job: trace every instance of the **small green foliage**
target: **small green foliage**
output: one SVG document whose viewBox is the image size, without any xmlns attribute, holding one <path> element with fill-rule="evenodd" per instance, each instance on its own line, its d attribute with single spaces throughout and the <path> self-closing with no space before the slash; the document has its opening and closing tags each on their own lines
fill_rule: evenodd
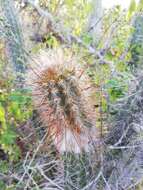
<svg viewBox="0 0 143 190">
<path fill-rule="evenodd" d="M 109 94 L 110 101 L 113 102 L 117 101 L 118 99 L 124 96 L 125 96 L 126 93 L 128 89 L 128 85 L 125 83 L 125 81 L 119 78 L 114 78 L 110 80 L 109 80 L 106 85 L 107 90 Z"/>
<path fill-rule="evenodd" d="M 31 99 L 31 98 L 26 90 L 17 90 L 13 89 L 11 83 L 7 84 L 8 82 L 3 80 L 3 86 L 0 90 L 0 146 L 9 157 L 10 160 L 14 160 L 14 161 L 18 160 L 20 156 L 20 152 L 19 148 L 16 144 L 16 140 L 18 136 L 16 129 L 18 127 L 29 118 L 32 112 Z"/>
<path fill-rule="evenodd" d="M 3 144 L 6 145 L 10 145 L 14 143 L 16 138 L 16 134 L 14 133 L 15 132 L 10 129 L 8 127 L 7 130 L 2 131 L 1 135 L 2 133 L 1 137 L 0 142 L 3 146 Z"/>
<path fill-rule="evenodd" d="M 90 35 L 86 33 L 84 33 L 82 37 L 84 43 L 88 45 L 91 44 L 93 39 L 92 39 L 91 35 Z"/>
<path fill-rule="evenodd" d="M 136 10 L 136 1 L 135 0 L 131 0 L 130 6 L 128 12 L 128 17 L 131 18 L 131 17 Z"/>
<path fill-rule="evenodd" d="M 0 180 L 0 186 L 1 190 L 6 190 L 6 185 L 4 181 Z"/>
<path fill-rule="evenodd" d="M 4 174 L 8 172 L 9 168 L 8 162 L 6 161 L 4 161 L 0 160 L 0 173 L 3 173 Z"/>
<path fill-rule="evenodd" d="M 47 47 L 54 48 L 58 47 L 59 43 L 56 37 L 51 33 L 52 34 L 49 34 L 46 36 L 45 43 Z"/>
<path fill-rule="evenodd" d="M 4 107 L 3 109 L 1 102 L 0 105 L 0 123 L 3 129 L 7 128 L 6 127 L 6 121 L 5 116 L 5 112 Z"/>
<path fill-rule="evenodd" d="M 14 90 L 16 91 L 12 91 L 9 95 L 8 100 L 10 101 L 9 108 L 9 112 L 11 115 L 11 117 L 15 117 L 16 121 L 23 122 L 27 120 L 31 114 L 32 113 L 31 100 L 31 96 L 28 95 L 29 92 L 24 90 L 20 91 L 18 90 Z M 27 109 L 28 108 L 30 109 Z"/>
</svg>

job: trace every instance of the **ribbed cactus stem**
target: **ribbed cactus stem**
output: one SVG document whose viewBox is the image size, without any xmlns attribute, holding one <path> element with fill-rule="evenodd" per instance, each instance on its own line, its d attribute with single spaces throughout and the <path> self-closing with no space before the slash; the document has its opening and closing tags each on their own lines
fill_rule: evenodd
<svg viewBox="0 0 143 190">
<path fill-rule="evenodd" d="M 90 146 L 92 141 L 96 141 L 98 135 L 95 126 L 95 117 L 94 106 L 90 104 L 89 99 L 91 94 L 90 90 L 82 91 L 83 85 L 82 83 L 87 84 L 84 81 L 85 76 L 79 77 L 79 69 L 77 65 L 72 63 L 72 59 L 67 58 L 67 61 L 64 57 L 60 51 L 52 53 L 54 52 L 43 53 L 35 59 L 40 63 L 36 66 L 35 64 L 33 70 L 34 70 L 33 74 L 30 74 L 30 80 L 33 85 L 32 91 L 33 89 L 34 102 L 36 107 L 40 114 L 41 119 L 52 137 L 53 141 L 56 146 L 58 151 L 62 153 L 65 152 L 70 152 L 79 153 L 83 151 L 90 151 Z"/>
<path fill-rule="evenodd" d="M 2 9 L 3 19 L 3 23 L 1 27 L 3 31 L 6 47 L 6 52 L 9 62 L 12 63 L 16 77 L 17 82 L 15 83 L 18 85 L 22 86 L 24 78 L 24 74 L 26 69 L 26 58 L 24 50 L 24 46 L 22 33 L 18 20 L 16 12 L 16 8 L 14 6 L 14 1 L 12 0 L 0 0 L 0 4 Z"/>
<path fill-rule="evenodd" d="M 65 56 L 62 50 L 54 50 L 46 52 L 41 52 L 36 58 L 37 63 L 31 64 L 32 69 L 29 73 L 28 82 L 30 82 L 32 86 L 34 104 L 36 108 L 40 115 L 41 119 L 49 134 L 46 140 L 48 142 L 52 140 L 60 157 L 63 162 L 64 190 L 71 190 L 81 189 L 89 183 L 90 177 L 94 175 L 95 170 L 93 170 L 94 166 L 91 166 L 91 160 L 93 156 L 95 161 L 96 159 L 95 146 L 92 145 L 98 140 L 98 135 L 95 124 L 95 116 L 94 103 L 92 100 L 92 93 L 91 88 L 85 88 L 91 86 L 90 80 L 85 73 L 81 76 L 81 73 L 83 73 L 83 68 L 76 62 L 75 62 L 71 56 Z M 85 91 L 82 89 L 88 89 Z"/>
</svg>

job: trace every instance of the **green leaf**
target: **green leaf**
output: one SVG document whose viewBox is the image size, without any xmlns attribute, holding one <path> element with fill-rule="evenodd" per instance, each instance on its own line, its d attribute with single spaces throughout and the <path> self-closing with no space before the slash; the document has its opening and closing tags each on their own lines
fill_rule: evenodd
<svg viewBox="0 0 143 190">
<path fill-rule="evenodd" d="M 135 0 L 131 0 L 131 1 L 128 13 L 128 18 L 130 18 L 136 10 L 136 1 Z"/>
<path fill-rule="evenodd" d="M 88 45 L 89 44 L 91 43 L 93 39 L 92 38 L 89 34 L 85 34 L 82 39 L 83 39 L 84 43 Z"/>
<path fill-rule="evenodd" d="M 0 189 L 2 190 L 6 190 L 6 186 L 4 181 L 0 180 Z"/>
<path fill-rule="evenodd" d="M 12 102 L 9 107 L 9 113 L 12 113 L 17 120 L 20 120 L 22 116 L 22 114 L 20 110 L 20 106 L 18 102 Z"/>
<path fill-rule="evenodd" d="M 26 101 L 30 99 L 25 93 L 23 96 L 23 93 L 18 91 L 13 91 L 15 92 L 11 92 L 11 94 L 9 96 L 9 100 L 14 102 L 18 102 L 20 104 L 24 104 L 28 102 Z"/>
<path fill-rule="evenodd" d="M 9 129 L 5 131 L 4 132 L 1 136 L 0 141 L 0 143 L 6 145 L 10 145 L 14 143 L 16 138 L 16 134 L 11 130 Z"/>
<path fill-rule="evenodd" d="M 6 161 L 2 161 L 1 159 L 0 164 L 0 173 L 7 173 L 9 171 L 8 162 Z M 1 186 L 0 185 L 0 187 L 1 187 Z"/>
<path fill-rule="evenodd" d="M 5 115 L 5 111 L 0 102 L 0 121 L 2 125 L 2 128 L 6 128 L 6 124 Z"/>
</svg>

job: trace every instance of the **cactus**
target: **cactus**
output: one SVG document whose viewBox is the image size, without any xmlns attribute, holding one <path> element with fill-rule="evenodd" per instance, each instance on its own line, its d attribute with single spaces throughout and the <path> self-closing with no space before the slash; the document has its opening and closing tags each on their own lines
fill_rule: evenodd
<svg viewBox="0 0 143 190">
<path fill-rule="evenodd" d="M 23 85 L 24 81 L 24 76 L 26 69 L 26 56 L 24 48 L 23 38 L 22 33 L 18 20 L 15 7 L 14 6 L 14 1 L 8 0 L 1 0 L 0 3 L 2 11 L 2 16 L 1 29 L 4 36 L 6 47 L 6 51 L 7 57 L 9 61 L 13 66 L 14 69 L 13 69 L 16 76 L 16 85 L 21 87 Z"/>
<path fill-rule="evenodd" d="M 92 100 L 92 90 L 85 87 L 87 82 L 90 86 L 90 81 L 86 75 L 80 73 L 84 70 L 77 65 L 79 64 L 75 64 L 74 59 L 69 56 L 64 56 L 62 50 L 54 50 L 46 52 L 41 52 L 39 56 L 35 59 L 37 63 L 31 64 L 30 69 L 29 75 L 27 80 L 29 84 L 32 88 L 34 105 L 40 115 L 40 119 L 43 123 L 45 127 L 48 132 L 48 136 L 45 144 L 49 144 L 51 139 L 56 148 L 57 152 L 62 158 L 64 166 L 64 181 L 65 189 L 67 190 L 79 188 L 80 189 L 86 185 L 95 171 L 93 170 L 94 162 L 92 167 L 89 159 L 92 157 L 91 154 L 95 154 L 94 158 L 97 157 L 95 148 L 93 144 L 95 145 L 99 139 L 98 131 L 97 131 L 95 123 L 95 118 L 94 103 Z M 86 90 L 82 89 L 86 88 Z"/>
<path fill-rule="evenodd" d="M 82 150 L 89 151 L 90 147 L 89 145 L 90 140 L 89 137 L 93 138 L 98 136 L 95 126 L 95 121 L 94 102 L 91 107 L 91 100 L 92 93 L 88 90 L 84 91 L 85 86 L 87 82 L 86 79 L 83 78 L 86 76 L 80 76 L 81 69 L 76 66 L 71 58 L 65 59 L 61 52 L 55 53 L 53 49 L 53 51 L 46 53 L 41 53 L 37 59 L 35 60 L 39 62 L 38 64 L 33 64 L 32 73 L 30 72 L 28 79 L 31 83 L 34 97 L 34 101 L 36 108 L 39 112 L 42 121 L 49 131 L 50 135 L 52 135 L 53 140 L 59 152 L 64 152 L 66 151 L 78 153 L 82 151 Z M 66 147 L 66 143 L 69 145 Z"/>
</svg>

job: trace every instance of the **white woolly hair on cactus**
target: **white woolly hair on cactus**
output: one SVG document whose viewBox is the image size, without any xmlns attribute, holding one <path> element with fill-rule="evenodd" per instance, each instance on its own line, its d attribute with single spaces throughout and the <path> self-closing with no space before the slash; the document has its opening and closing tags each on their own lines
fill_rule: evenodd
<svg viewBox="0 0 143 190">
<path fill-rule="evenodd" d="M 95 125 L 95 113 L 93 103 L 91 99 L 92 92 L 90 88 L 85 88 L 90 85 L 91 85 L 88 77 L 83 70 L 80 64 L 76 63 L 76 58 L 74 58 L 68 53 L 65 55 L 64 51 L 60 49 L 55 49 L 57 50 L 42 51 L 37 55 L 33 58 L 36 62 L 30 63 L 30 67 L 28 77 L 28 83 L 32 88 L 33 100 L 35 107 L 39 113 L 41 120 L 48 131 L 49 136 L 47 138 L 47 142 L 51 137 L 57 149 L 60 153 L 67 152 L 81 153 L 83 150 L 87 152 L 91 150 L 91 142 L 97 140 L 98 134 Z"/>
</svg>

